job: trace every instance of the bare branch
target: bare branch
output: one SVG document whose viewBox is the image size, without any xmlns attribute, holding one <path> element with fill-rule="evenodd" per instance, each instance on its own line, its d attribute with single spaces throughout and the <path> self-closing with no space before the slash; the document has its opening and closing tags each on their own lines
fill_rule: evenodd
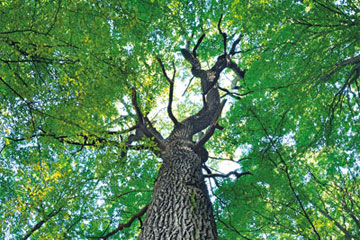
<svg viewBox="0 0 360 240">
<path fill-rule="evenodd" d="M 241 33 L 240 35 L 233 43 L 229 54 L 232 56 L 236 54 L 237 52 L 235 50 L 237 45 L 240 43 L 241 39 L 243 36 Z"/>
<path fill-rule="evenodd" d="M 206 175 L 203 176 L 206 178 L 217 178 L 215 177 L 227 178 L 231 176 L 231 175 L 235 175 L 237 179 L 238 178 L 239 178 L 246 175 L 254 175 L 250 172 L 244 172 L 240 173 L 236 171 L 232 171 L 226 174 L 219 174 L 215 173 Z"/>
<path fill-rule="evenodd" d="M 179 123 L 176 118 L 173 114 L 172 109 L 173 96 L 174 86 L 176 71 L 175 63 L 173 61 L 173 70 L 174 68 L 172 79 L 169 78 L 166 72 L 165 67 L 161 60 L 157 55 L 156 58 L 160 65 L 162 70 L 163 74 L 169 83 L 170 85 L 169 96 L 169 100 L 167 110 L 169 116 L 173 123 L 176 125 Z"/>
<path fill-rule="evenodd" d="M 205 36 L 205 32 L 199 39 L 196 44 L 194 48 L 193 49 L 192 53 L 195 58 L 197 57 L 196 51 L 198 47 L 199 47 Z"/>
<path fill-rule="evenodd" d="M 174 83 L 176 72 L 175 63 L 173 62 L 174 73 L 173 74 L 172 81 L 170 81 L 169 99 L 167 110 L 169 116 L 172 121 L 175 125 L 178 125 L 179 123 L 174 115 L 172 111 L 173 94 L 174 88 Z"/>
<path fill-rule="evenodd" d="M 191 77 L 191 79 L 190 79 L 188 84 L 183 93 L 182 96 L 184 96 L 190 86 L 192 81 L 194 78 L 195 77 Z"/>
<path fill-rule="evenodd" d="M 144 124 L 144 118 L 142 113 L 137 103 L 137 95 L 135 87 L 133 87 L 132 90 L 132 98 L 131 98 L 133 106 L 134 106 L 136 113 L 138 118 L 139 124 Z"/>
<path fill-rule="evenodd" d="M 166 72 L 165 66 L 164 65 L 160 58 L 156 55 L 155 56 L 155 57 L 160 65 L 162 70 L 163 74 L 168 82 L 171 83 L 171 80 L 168 76 Z"/>
<path fill-rule="evenodd" d="M 151 192 L 154 190 L 130 190 L 128 191 L 114 197 L 114 198 L 118 198 L 117 199 L 122 197 L 131 193 L 140 193 L 147 192 Z"/>
<path fill-rule="evenodd" d="M 228 54 L 227 53 L 226 47 L 227 43 L 227 34 L 223 32 L 222 33 L 221 27 L 221 23 L 223 16 L 223 15 L 222 13 L 218 22 L 218 29 L 220 34 L 222 35 L 223 39 L 224 51 L 224 55 Z"/>
<path fill-rule="evenodd" d="M 184 58 L 190 63 L 192 67 L 191 70 L 192 74 L 196 77 L 200 77 L 201 78 L 206 73 L 201 67 L 199 60 L 194 56 L 193 55 L 189 50 L 185 49 L 181 49 L 181 52 Z"/>
<path fill-rule="evenodd" d="M 209 156 L 210 160 L 211 159 L 223 161 L 230 161 L 236 163 L 238 163 L 242 161 L 252 159 L 248 157 L 241 158 L 237 160 L 230 158 L 224 158 Z"/>
</svg>

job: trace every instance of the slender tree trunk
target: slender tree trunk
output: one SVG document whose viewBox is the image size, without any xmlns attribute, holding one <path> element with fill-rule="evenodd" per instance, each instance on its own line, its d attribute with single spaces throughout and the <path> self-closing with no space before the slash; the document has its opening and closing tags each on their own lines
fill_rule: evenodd
<svg viewBox="0 0 360 240">
<path fill-rule="evenodd" d="M 204 180 L 201 168 L 202 160 L 193 150 L 194 144 L 189 141 L 176 139 L 166 144 L 166 149 L 163 155 L 163 163 L 160 169 L 157 180 L 155 184 L 152 201 L 147 211 L 143 229 L 139 238 L 141 240 L 169 240 L 173 239 L 184 240 L 196 239 L 197 240 L 210 240 L 217 239 L 217 232 L 209 196 Z"/>
</svg>

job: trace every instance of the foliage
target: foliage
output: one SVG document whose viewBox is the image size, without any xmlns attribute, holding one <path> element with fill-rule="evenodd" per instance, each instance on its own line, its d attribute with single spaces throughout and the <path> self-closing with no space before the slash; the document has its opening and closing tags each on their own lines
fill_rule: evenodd
<svg viewBox="0 0 360 240">
<path fill-rule="evenodd" d="M 359 107 L 360 91 L 358 81 L 360 70 L 360 6 L 358 1 L 327 1 L 323 0 L 295 1 L 253 1 L 241 0 L 177 1 L 171 0 L 107 1 L 27 1 L 0 1 L 0 216 L 0 231 L 5 239 L 83 239 L 105 236 L 127 221 L 150 201 L 153 182 L 161 160 L 146 150 L 155 146 L 144 138 L 143 143 L 129 147 L 126 143 L 131 135 L 127 130 L 135 124 L 135 112 L 130 102 L 132 86 L 138 89 L 139 105 L 146 114 L 156 119 L 155 126 L 166 134 L 171 128 L 171 123 L 164 119 L 165 112 L 156 106 L 167 101 L 168 85 L 155 58 L 159 56 L 170 73 L 174 62 L 177 69 L 175 86 L 182 91 L 191 80 L 185 99 L 178 96 L 176 115 L 183 119 L 197 109 L 199 82 L 191 78 L 188 64 L 182 58 L 178 50 L 187 46 L 194 46 L 203 32 L 207 35 L 198 50 L 199 59 L 211 65 L 223 51 L 223 40 L 217 28 L 220 15 L 225 14 L 221 25 L 231 43 L 241 33 L 236 62 L 239 66 L 248 70 L 238 89 L 224 94 L 232 107 L 220 121 L 225 130 L 217 131 L 207 146 L 211 156 L 238 160 L 237 169 L 253 173 L 239 178 L 217 178 L 212 190 L 219 234 L 224 239 L 358 239 L 360 230 L 359 147 Z M 131 239 L 138 235 L 140 221 L 135 221 L 131 226 L 115 233 L 114 238 Z M 222 87 L 228 87 L 227 78 L 233 78 L 232 74 L 224 74 L 219 82 Z M 222 166 L 217 159 L 209 159 L 208 166 Z"/>
</svg>

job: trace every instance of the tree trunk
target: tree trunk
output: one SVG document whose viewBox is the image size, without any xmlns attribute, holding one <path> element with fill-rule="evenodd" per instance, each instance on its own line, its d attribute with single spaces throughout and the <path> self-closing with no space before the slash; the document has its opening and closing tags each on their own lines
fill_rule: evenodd
<svg viewBox="0 0 360 240">
<path fill-rule="evenodd" d="M 209 196 L 202 172 L 201 168 L 202 162 L 201 157 L 193 150 L 194 144 L 190 141 L 178 139 L 167 142 L 165 150 L 162 155 L 163 163 L 159 171 L 157 180 L 154 187 L 153 197 L 150 205 L 147 211 L 143 229 L 139 237 L 140 240 L 172 240 L 170 239 L 187 240 L 193 239 L 200 240 L 210 240 L 217 239 L 217 232 Z"/>
<path fill-rule="evenodd" d="M 203 107 L 199 112 L 179 122 L 172 113 L 172 104 L 175 73 L 175 65 L 173 78 L 170 79 L 161 60 L 157 57 L 165 77 L 170 84 L 168 111 L 169 116 L 174 124 L 174 128 L 169 137 L 164 139 L 147 118 L 143 116 L 136 102 L 136 92 L 133 88 L 132 102 L 135 108 L 138 118 L 137 126 L 141 128 L 145 136 L 154 140 L 160 150 L 156 152 L 163 160 L 153 192 L 152 200 L 146 213 L 146 217 L 139 238 L 141 240 L 214 240 L 218 239 L 217 231 L 209 196 L 202 172 L 202 164 L 206 162 L 208 155 L 204 147 L 205 142 L 211 137 L 216 128 L 221 129 L 217 123 L 226 100 L 220 101 L 220 96 L 218 88 L 218 80 L 221 73 L 226 67 L 232 69 L 240 78 L 244 78 L 244 72 L 230 59 L 235 53 L 236 45 L 240 42 L 240 38 L 234 41 L 229 53 L 226 52 L 226 34 L 222 33 L 220 26 L 222 16 L 218 24 L 219 32 L 224 36 L 224 53 L 218 57 L 213 67 L 207 70 L 202 69 L 200 62 L 197 57 L 196 51 L 205 35 L 201 36 L 193 50 L 181 49 L 182 56 L 191 64 L 191 71 L 194 76 L 200 79 L 203 99 Z M 194 134 L 207 129 L 203 137 L 196 143 L 192 142 Z"/>
</svg>

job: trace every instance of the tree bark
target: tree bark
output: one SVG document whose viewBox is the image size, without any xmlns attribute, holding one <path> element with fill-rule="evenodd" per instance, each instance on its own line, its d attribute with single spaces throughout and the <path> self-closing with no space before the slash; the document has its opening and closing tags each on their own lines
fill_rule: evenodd
<svg viewBox="0 0 360 240">
<path fill-rule="evenodd" d="M 161 167 L 154 187 L 153 198 L 147 211 L 143 229 L 139 237 L 140 240 L 170 240 L 174 239 L 181 240 L 196 240 L 209 240 L 218 239 L 217 231 L 212 211 L 212 207 L 207 189 L 201 169 L 202 162 L 201 158 L 193 149 L 194 143 L 190 141 L 180 139 L 176 139 L 167 143 L 165 151 L 163 153 L 163 163 Z"/>
</svg>

